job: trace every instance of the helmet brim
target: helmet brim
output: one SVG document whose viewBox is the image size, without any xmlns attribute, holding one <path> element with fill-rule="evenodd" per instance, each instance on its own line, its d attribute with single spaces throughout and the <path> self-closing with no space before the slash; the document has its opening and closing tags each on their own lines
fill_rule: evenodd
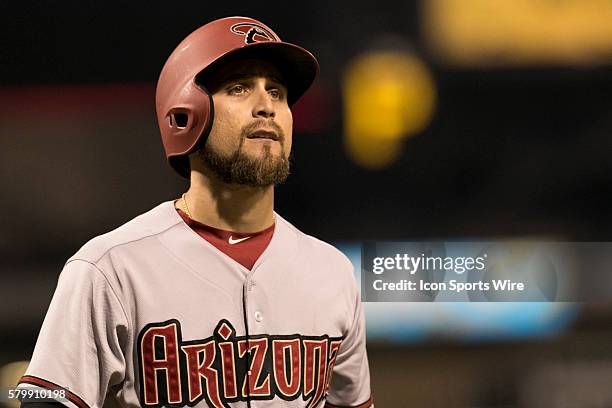
<svg viewBox="0 0 612 408">
<path fill-rule="evenodd" d="M 319 73 L 319 65 L 317 60 L 310 52 L 299 46 L 285 42 L 258 42 L 230 51 L 219 58 L 196 76 L 196 82 L 206 85 L 206 78 L 232 61 L 244 59 L 258 59 L 271 62 L 278 70 L 288 89 L 288 105 L 293 105 L 310 87 Z"/>
</svg>

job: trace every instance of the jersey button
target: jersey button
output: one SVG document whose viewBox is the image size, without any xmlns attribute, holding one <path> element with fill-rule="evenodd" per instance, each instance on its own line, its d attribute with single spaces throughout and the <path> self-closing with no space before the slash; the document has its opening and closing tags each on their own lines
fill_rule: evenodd
<svg viewBox="0 0 612 408">
<path fill-rule="evenodd" d="M 257 311 L 254 313 L 255 319 L 257 322 L 261 322 L 263 320 L 263 316 L 261 312 L 259 311 Z"/>
</svg>

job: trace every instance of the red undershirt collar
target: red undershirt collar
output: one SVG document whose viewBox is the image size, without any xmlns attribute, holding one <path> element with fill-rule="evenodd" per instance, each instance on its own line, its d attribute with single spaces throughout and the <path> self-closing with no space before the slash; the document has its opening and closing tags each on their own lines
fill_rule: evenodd
<svg viewBox="0 0 612 408">
<path fill-rule="evenodd" d="M 239 263 L 249 270 L 251 270 L 256 261 L 266 248 L 271 240 L 275 228 L 275 224 L 261 231 L 250 233 L 244 233 L 222 230 L 199 222 L 191 219 L 181 209 L 175 209 L 186 224 L 199 235 L 225 254 Z"/>
</svg>

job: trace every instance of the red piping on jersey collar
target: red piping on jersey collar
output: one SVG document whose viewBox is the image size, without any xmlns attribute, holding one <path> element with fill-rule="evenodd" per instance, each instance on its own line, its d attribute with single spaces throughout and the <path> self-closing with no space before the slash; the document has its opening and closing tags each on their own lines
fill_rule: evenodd
<svg viewBox="0 0 612 408">
<path fill-rule="evenodd" d="M 253 232 L 237 232 L 216 228 L 192 219 L 182 210 L 177 208 L 176 210 L 183 219 L 187 225 L 193 228 L 194 227 L 202 229 L 224 240 L 231 235 L 233 236 L 242 237 L 247 236 L 252 237 L 264 234 L 275 228 L 275 222 L 271 226 L 259 231 Z"/>
<path fill-rule="evenodd" d="M 47 380 L 37 377 L 28 375 L 21 378 L 18 384 L 30 384 L 54 390 L 62 390 L 66 391 L 66 394 L 69 401 L 76 405 L 80 408 L 90 408 L 88 404 L 81 398 L 72 392 L 65 388 L 59 385 Z"/>
</svg>

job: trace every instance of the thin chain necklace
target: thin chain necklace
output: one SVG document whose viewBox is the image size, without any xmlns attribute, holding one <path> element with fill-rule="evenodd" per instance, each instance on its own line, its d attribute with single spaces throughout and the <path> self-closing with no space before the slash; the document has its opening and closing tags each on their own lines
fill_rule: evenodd
<svg viewBox="0 0 612 408">
<path fill-rule="evenodd" d="M 182 200 L 185 211 L 187 215 L 190 219 L 194 219 L 193 218 L 189 210 L 186 199 L 186 193 L 183 193 L 182 196 Z"/>
<path fill-rule="evenodd" d="M 184 193 L 183 192 L 182 197 L 183 206 L 188 217 L 193 220 L 193 218 L 190 212 L 187 202 L 186 197 L 186 193 Z M 277 221 L 276 220 L 275 213 L 273 212 L 272 214 L 273 222 Z"/>
</svg>

